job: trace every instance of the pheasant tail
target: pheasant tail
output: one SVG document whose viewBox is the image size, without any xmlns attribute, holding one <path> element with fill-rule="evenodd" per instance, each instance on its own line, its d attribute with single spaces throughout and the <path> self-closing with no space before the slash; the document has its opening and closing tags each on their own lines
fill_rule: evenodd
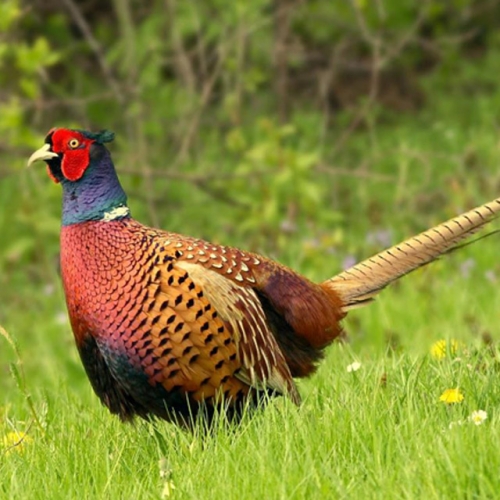
<svg viewBox="0 0 500 500">
<path fill-rule="evenodd" d="M 410 272 L 429 263 L 455 248 L 459 243 L 479 230 L 485 225 L 500 214 L 500 197 L 490 202 L 462 214 L 400 243 L 365 260 L 324 282 L 323 286 L 333 290 L 340 296 L 344 311 L 364 306 L 373 300 L 377 294 L 392 282 Z"/>
</svg>

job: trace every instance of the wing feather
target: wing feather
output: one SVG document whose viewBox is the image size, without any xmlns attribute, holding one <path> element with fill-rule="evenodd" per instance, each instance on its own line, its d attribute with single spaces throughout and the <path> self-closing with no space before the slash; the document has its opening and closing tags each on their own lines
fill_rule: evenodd
<svg viewBox="0 0 500 500">
<path fill-rule="evenodd" d="M 300 402 L 300 397 L 283 354 L 275 338 L 267 324 L 265 313 L 255 291 L 249 287 L 243 287 L 214 271 L 205 268 L 198 264 L 182 261 L 175 264 L 186 271 L 192 280 L 202 289 L 204 294 L 221 317 L 230 326 L 242 366 L 236 376 L 250 385 L 259 389 L 268 388 L 288 395 L 296 403 Z"/>
</svg>

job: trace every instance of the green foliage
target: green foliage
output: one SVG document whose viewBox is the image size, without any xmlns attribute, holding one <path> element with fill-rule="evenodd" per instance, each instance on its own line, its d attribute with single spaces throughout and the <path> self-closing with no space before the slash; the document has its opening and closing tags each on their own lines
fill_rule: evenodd
<svg viewBox="0 0 500 500">
<path fill-rule="evenodd" d="M 285 232 L 292 233 L 305 228 L 305 223 L 313 223 L 323 225 L 333 224 L 339 221 L 339 215 L 334 211 L 322 211 L 327 187 L 318 183 L 315 174 L 315 167 L 320 159 L 319 151 L 305 149 L 296 127 L 289 125 L 280 126 L 270 119 L 258 119 L 254 130 L 232 129 L 226 136 L 227 150 L 235 156 L 234 178 L 226 184 L 231 192 L 240 192 L 239 200 L 245 207 L 239 228 L 243 232 L 250 232 L 260 229 L 266 237 L 279 233 L 280 228 Z M 287 245 L 286 238 L 278 240 L 275 250 L 281 250 Z M 256 205 L 255 200 L 261 200 Z"/>
<path fill-rule="evenodd" d="M 55 64 L 59 59 L 58 52 L 53 51 L 46 37 L 40 35 L 30 42 L 22 41 L 22 32 L 19 25 L 23 23 L 21 7 L 19 0 L 5 0 L 0 7 L 0 89 L 0 128 L 1 146 L 10 149 L 18 147 L 35 146 L 40 137 L 28 124 L 28 116 L 23 105 L 23 100 L 29 100 L 34 101 L 40 99 L 42 86 L 40 80 L 47 68 Z"/>
</svg>

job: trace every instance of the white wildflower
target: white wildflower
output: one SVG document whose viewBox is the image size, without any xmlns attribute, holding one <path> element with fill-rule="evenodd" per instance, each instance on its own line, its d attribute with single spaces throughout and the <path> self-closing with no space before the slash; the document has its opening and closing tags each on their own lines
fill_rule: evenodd
<svg viewBox="0 0 500 500">
<path fill-rule="evenodd" d="M 361 367 L 361 363 L 357 361 L 354 362 L 348 365 L 346 369 L 348 373 L 358 371 Z"/>
<path fill-rule="evenodd" d="M 469 420 L 477 426 L 483 424 L 488 417 L 487 412 L 483 410 L 478 410 L 473 412 L 469 418 Z"/>
</svg>

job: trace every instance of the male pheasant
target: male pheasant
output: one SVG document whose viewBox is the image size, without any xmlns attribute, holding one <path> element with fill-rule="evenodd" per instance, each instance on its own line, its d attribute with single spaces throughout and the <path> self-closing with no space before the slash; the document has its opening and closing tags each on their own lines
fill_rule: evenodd
<svg viewBox="0 0 500 500">
<path fill-rule="evenodd" d="M 311 375 L 324 350 L 342 331 L 340 323 L 348 310 L 366 304 L 390 282 L 435 259 L 497 216 L 500 211 L 500 198 L 466 213 L 389 249 L 317 285 L 284 266 L 255 254 L 144 226 L 130 216 L 126 197 L 105 144 L 113 139 L 113 133 L 53 128 L 46 137 L 44 146 L 32 155 L 28 163 L 44 159 L 51 178 L 63 187 L 61 243 L 61 270 L 69 315 L 79 353 L 94 390 L 110 411 L 125 420 L 138 416 L 146 418 L 153 416 L 187 424 L 201 411 L 210 417 L 216 409 L 235 415 L 245 403 L 262 401 L 264 395 L 287 394 L 296 404 L 301 401 L 293 378 Z"/>
</svg>

